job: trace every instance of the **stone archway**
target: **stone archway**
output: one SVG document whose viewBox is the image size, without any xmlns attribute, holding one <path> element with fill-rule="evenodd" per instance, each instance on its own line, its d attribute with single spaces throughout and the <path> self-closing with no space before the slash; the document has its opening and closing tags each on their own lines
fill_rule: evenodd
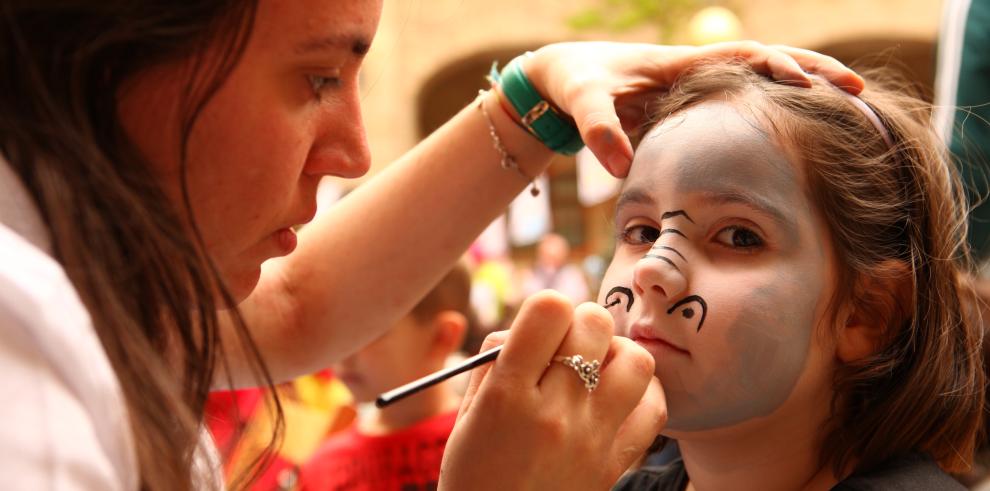
<svg viewBox="0 0 990 491">
<path fill-rule="evenodd" d="M 440 69 L 427 80 L 420 89 L 416 99 L 416 119 L 419 138 L 424 138 L 452 117 L 469 102 L 475 98 L 480 90 L 489 87 L 485 77 L 494 61 L 498 61 L 500 67 L 519 54 L 531 49 L 536 49 L 536 46 L 515 46 L 486 49 L 452 62 Z"/>
</svg>

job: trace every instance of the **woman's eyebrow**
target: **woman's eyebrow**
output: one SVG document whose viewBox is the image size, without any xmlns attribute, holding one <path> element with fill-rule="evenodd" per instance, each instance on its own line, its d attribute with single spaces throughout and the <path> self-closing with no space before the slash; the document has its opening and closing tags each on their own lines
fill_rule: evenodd
<svg viewBox="0 0 990 491">
<path fill-rule="evenodd" d="M 357 34 L 334 34 L 326 36 L 310 39 L 299 44 L 295 48 L 296 54 L 307 54 L 318 51 L 337 50 L 348 50 L 358 57 L 362 57 L 367 53 L 370 48 L 370 42 L 367 37 Z"/>
</svg>

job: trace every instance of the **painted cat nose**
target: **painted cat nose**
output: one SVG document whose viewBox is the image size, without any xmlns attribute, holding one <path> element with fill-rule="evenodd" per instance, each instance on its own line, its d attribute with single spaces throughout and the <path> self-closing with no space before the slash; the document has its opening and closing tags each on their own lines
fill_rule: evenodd
<svg viewBox="0 0 990 491">
<path fill-rule="evenodd" d="M 634 292 L 646 301 L 652 300 L 665 302 L 671 298 L 676 298 L 686 291 L 687 280 L 675 263 L 669 259 L 655 254 L 648 254 L 637 262 L 634 269 L 633 286 Z"/>
</svg>

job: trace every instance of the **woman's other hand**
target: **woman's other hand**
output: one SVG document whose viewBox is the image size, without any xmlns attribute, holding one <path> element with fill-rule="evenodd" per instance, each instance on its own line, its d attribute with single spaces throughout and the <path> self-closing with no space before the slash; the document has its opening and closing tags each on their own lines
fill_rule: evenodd
<svg viewBox="0 0 990 491">
<path fill-rule="evenodd" d="M 835 59 L 811 51 L 783 46 L 767 46 L 749 40 L 714 44 L 698 47 L 598 42 L 565 43 L 549 45 L 538 50 L 524 62 L 524 70 L 536 89 L 551 102 L 573 117 L 587 146 L 614 176 L 623 177 L 628 171 L 633 152 L 630 142 L 623 130 L 637 127 L 643 123 L 644 103 L 670 86 L 679 74 L 697 62 L 706 59 L 739 59 L 776 79 L 810 87 L 805 71 L 816 73 L 855 95 L 864 88 L 863 79 Z"/>
<path fill-rule="evenodd" d="M 511 330 L 490 335 L 482 350 L 504 343 L 504 349 L 494 364 L 474 370 L 454 431 L 448 440 L 441 473 L 442 490 L 608 489 L 647 448 L 666 421 L 666 406 L 660 384 L 653 376 L 654 362 L 650 354 L 630 340 L 612 336 L 612 316 L 600 306 L 585 302 L 574 310 L 567 299 L 554 291 L 543 291 L 525 301 Z M 598 388 L 589 392 L 574 369 L 553 360 L 555 356 L 579 355 L 586 360 L 603 360 Z"/>
</svg>

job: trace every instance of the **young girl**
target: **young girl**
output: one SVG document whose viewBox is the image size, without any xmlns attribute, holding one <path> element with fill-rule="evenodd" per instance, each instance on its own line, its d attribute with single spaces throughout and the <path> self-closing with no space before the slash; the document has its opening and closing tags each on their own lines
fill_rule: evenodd
<svg viewBox="0 0 990 491">
<path fill-rule="evenodd" d="M 858 99 L 821 80 L 810 91 L 776 83 L 738 65 L 710 64 L 685 73 L 654 109 L 659 121 L 642 137 L 616 209 L 617 248 L 600 299 L 615 315 L 616 329 L 650 351 L 667 400 L 669 419 L 661 435 L 678 440 L 682 459 L 662 468 L 644 468 L 621 480 L 616 489 L 713 490 L 960 489 L 945 472 L 967 468 L 981 422 L 984 385 L 978 324 L 965 318 L 963 306 L 971 294 L 959 281 L 966 267 L 965 208 L 955 173 L 928 124 L 928 108 L 896 86 L 873 81 Z"/>
</svg>

